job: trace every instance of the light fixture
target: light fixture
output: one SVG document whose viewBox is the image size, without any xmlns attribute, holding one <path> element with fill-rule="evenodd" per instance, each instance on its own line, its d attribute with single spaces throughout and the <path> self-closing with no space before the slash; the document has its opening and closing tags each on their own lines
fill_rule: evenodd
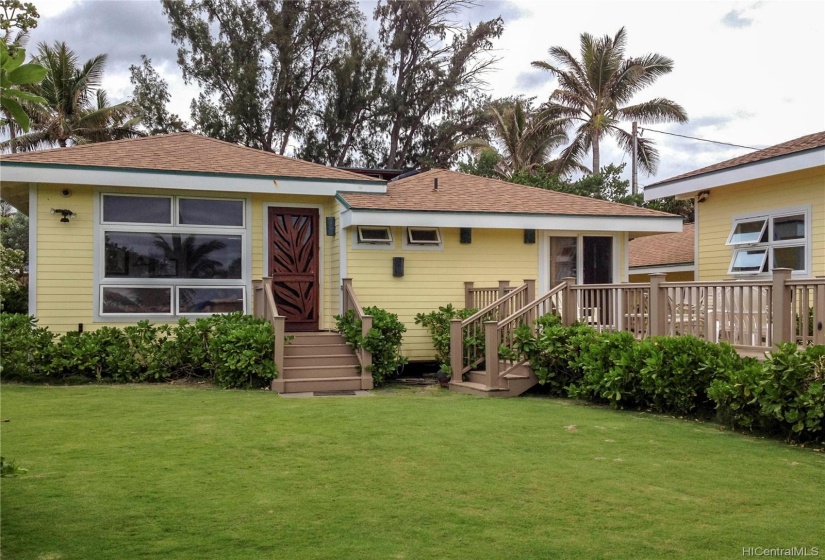
<svg viewBox="0 0 825 560">
<path fill-rule="evenodd" d="M 76 218 L 78 216 L 74 212 L 68 209 L 55 209 L 53 208 L 50 210 L 51 214 L 61 214 L 62 216 L 60 223 L 68 223 L 72 219 Z"/>
<path fill-rule="evenodd" d="M 331 216 L 326 217 L 326 235 L 329 236 L 334 237 L 336 233 L 336 228 L 335 217 Z"/>
<path fill-rule="evenodd" d="M 703 190 L 698 193 L 696 198 L 698 203 L 702 203 L 706 201 L 710 193 L 708 190 Z"/>
</svg>

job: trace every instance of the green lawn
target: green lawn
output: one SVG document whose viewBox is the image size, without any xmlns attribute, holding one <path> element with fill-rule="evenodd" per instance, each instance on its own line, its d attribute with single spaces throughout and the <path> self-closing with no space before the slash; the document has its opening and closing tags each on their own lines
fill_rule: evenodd
<svg viewBox="0 0 825 560">
<path fill-rule="evenodd" d="M 45 387 L 5 385 L 2 392 L 2 453 L 30 470 L 26 476 L 2 481 L 2 556 L 8 559 L 290 559 L 607 558 L 742 558 L 742 547 L 825 547 L 825 454 L 724 431 L 715 425 L 534 397 L 488 401 L 432 388 L 389 388 L 369 398 L 283 399 L 271 393 L 164 386 L 105 386 Z"/>
</svg>

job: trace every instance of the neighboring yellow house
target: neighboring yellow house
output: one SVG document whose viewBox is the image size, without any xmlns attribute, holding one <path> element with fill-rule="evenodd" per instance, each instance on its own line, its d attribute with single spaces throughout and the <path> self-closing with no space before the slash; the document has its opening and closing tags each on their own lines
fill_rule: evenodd
<svg viewBox="0 0 825 560">
<path fill-rule="evenodd" d="M 702 281 L 726 278 L 750 278 L 768 276 L 773 268 L 790 268 L 794 277 L 813 277 L 825 275 L 825 131 L 799 138 L 669 179 L 647 187 L 644 192 L 646 201 L 671 196 L 694 199 L 697 234 L 695 252 L 696 280 Z"/>
<path fill-rule="evenodd" d="M 387 182 L 348 171 L 304 162 L 188 133 L 170 135 L 0 156 L 2 197 L 30 216 L 30 310 L 43 325 L 60 332 L 147 320 L 163 322 L 227 311 L 253 312 L 253 281 L 272 276 L 278 311 L 285 316 L 287 332 L 331 330 L 342 305 L 341 280 L 350 277 L 363 306 L 376 305 L 398 314 L 409 330 L 402 351 L 413 360 L 430 360 L 434 354 L 428 336 L 413 323 L 414 315 L 449 303 L 463 307 L 465 281 L 491 286 L 504 279 L 518 285 L 525 279 L 537 279 L 540 294 L 565 276 L 575 275 L 581 283 L 627 281 L 627 241 L 630 236 L 682 230 L 679 216 L 440 170 L 429 171 Z"/>
</svg>

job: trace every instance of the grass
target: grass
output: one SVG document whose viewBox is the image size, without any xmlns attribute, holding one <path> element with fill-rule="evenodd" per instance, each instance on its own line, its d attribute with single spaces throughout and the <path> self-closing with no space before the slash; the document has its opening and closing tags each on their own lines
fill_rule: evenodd
<svg viewBox="0 0 825 560">
<path fill-rule="evenodd" d="M 11 559 L 252 559 L 259 558 L 318 559 L 583 558 L 741 558 L 743 547 L 825 547 L 825 454 L 725 431 L 714 425 L 541 398 L 485 400 L 428 388 L 382 390 L 371 398 L 284 399 L 270 393 L 143 385 L 63 387 L 5 385 L 2 390 L 2 454 L 30 470 L 26 476 L 2 481 L 2 556 Z"/>
</svg>

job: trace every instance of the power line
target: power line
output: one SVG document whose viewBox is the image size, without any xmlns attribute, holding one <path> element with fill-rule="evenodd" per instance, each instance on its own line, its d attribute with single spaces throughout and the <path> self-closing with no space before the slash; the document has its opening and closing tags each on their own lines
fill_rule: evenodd
<svg viewBox="0 0 825 560">
<path fill-rule="evenodd" d="M 730 146 L 742 148 L 752 150 L 759 150 L 762 148 L 757 148 L 735 144 L 724 142 L 711 140 L 679 134 L 668 132 L 647 128 L 642 128 L 641 132 L 647 131 L 669 135 L 689 139 L 706 142 L 717 144 Z"/>
</svg>

